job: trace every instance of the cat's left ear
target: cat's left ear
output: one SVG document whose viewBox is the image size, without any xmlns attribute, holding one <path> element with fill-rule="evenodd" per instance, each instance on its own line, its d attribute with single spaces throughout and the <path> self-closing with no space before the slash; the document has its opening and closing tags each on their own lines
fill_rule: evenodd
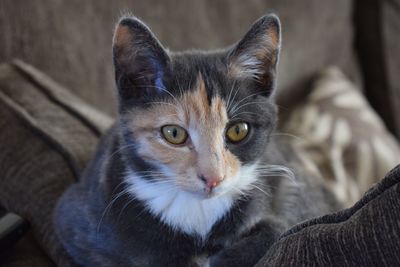
<svg viewBox="0 0 400 267">
<path fill-rule="evenodd" d="M 276 69 L 278 61 L 281 41 L 280 24 L 279 18 L 275 15 L 265 15 L 256 21 L 251 28 L 246 34 L 228 53 L 228 75 L 233 78 L 238 79 L 250 79 L 256 81 L 259 86 L 265 90 L 266 95 L 270 95 L 273 89 L 274 85 Z"/>
<path fill-rule="evenodd" d="M 115 30 L 113 41 L 113 57 L 115 69 L 116 81 L 121 101 L 133 99 L 131 98 L 139 99 L 144 96 L 159 93 L 164 89 L 163 80 L 164 72 L 169 61 L 169 57 L 166 51 L 148 27 L 138 19 L 134 17 L 124 17 L 119 22 Z"/>
</svg>

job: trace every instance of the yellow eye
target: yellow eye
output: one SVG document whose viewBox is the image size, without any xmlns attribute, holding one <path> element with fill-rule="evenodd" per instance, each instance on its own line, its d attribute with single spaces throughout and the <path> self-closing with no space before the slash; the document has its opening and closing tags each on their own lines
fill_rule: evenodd
<svg viewBox="0 0 400 267">
<path fill-rule="evenodd" d="M 187 139 L 188 135 L 185 129 L 179 126 L 175 125 L 166 125 L 161 128 L 161 132 L 164 138 L 170 143 L 176 145 L 180 145 L 184 143 Z"/>
<path fill-rule="evenodd" d="M 242 141 L 248 134 L 249 130 L 249 128 L 248 124 L 244 122 L 239 122 L 241 123 L 237 123 L 229 127 L 227 131 L 226 130 L 226 135 L 229 140 L 234 143 Z"/>
</svg>

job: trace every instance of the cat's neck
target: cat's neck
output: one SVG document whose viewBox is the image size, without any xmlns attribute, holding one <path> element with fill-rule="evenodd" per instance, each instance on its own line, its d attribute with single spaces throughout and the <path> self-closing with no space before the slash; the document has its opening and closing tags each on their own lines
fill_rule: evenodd
<svg viewBox="0 0 400 267">
<path fill-rule="evenodd" d="M 155 216 L 175 230 L 191 235 L 195 235 L 205 240 L 210 232 L 214 224 L 226 214 L 230 209 L 234 202 L 233 196 L 229 194 L 205 199 L 196 196 L 191 193 L 180 190 L 176 187 L 167 183 L 152 183 L 130 171 L 126 178 L 128 184 L 130 193 L 136 198 L 143 201 L 148 210 Z"/>
</svg>

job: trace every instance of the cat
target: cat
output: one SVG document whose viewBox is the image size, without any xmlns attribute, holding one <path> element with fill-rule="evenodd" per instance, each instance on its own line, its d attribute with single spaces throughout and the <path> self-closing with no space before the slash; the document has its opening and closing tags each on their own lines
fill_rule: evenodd
<svg viewBox="0 0 400 267">
<path fill-rule="evenodd" d="M 274 138 L 277 110 L 273 100 L 276 84 L 276 72 L 281 44 L 280 21 L 276 15 L 270 14 L 259 18 L 239 42 L 228 48 L 214 51 L 202 51 L 170 52 L 164 48 L 145 24 L 135 17 L 122 17 L 116 28 L 113 41 L 113 57 L 119 102 L 119 116 L 115 124 L 103 137 L 93 158 L 79 181 L 67 190 L 58 203 L 54 217 L 57 235 L 67 251 L 80 266 L 253 266 L 286 229 L 303 220 L 329 212 L 337 208 L 334 199 L 321 181 L 307 174 L 297 162 L 295 152 L 286 144 Z"/>
</svg>

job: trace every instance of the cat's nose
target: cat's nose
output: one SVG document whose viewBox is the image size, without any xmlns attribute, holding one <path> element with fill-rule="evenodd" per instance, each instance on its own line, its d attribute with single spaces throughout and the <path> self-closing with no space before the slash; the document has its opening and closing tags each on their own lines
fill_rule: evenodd
<svg viewBox="0 0 400 267">
<path fill-rule="evenodd" d="M 205 184 L 207 188 L 210 192 L 222 182 L 223 178 L 222 176 L 209 176 L 200 175 L 199 177 Z"/>
</svg>

